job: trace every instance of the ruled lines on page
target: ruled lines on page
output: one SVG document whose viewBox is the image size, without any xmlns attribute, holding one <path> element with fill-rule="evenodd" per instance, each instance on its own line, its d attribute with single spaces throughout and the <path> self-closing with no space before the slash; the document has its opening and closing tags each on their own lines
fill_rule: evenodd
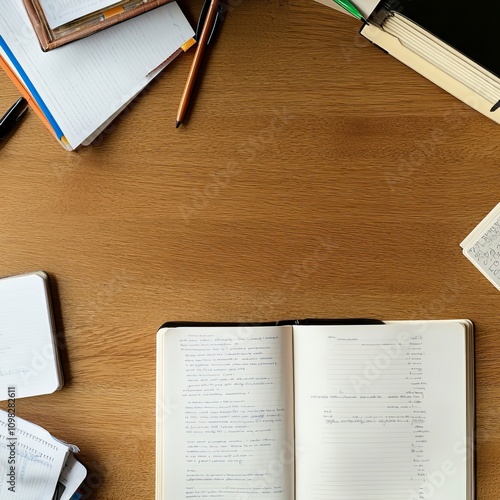
<svg viewBox="0 0 500 500">
<path fill-rule="evenodd" d="M 164 424 L 164 497 L 174 499 L 197 499 L 244 500 L 256 498 L 293 500 L 293 378 L 291 328 L 278 328 L 259 328 L 240 339 L 236 329 L 228 328 L 175 329 L 167 332 L 164 341 L 164 378 L 166 398 L 179 408 Z"/>
<path fill-rule="evenodd" d="M 20 1 L 14 0 L 4 0 L 0 14 L 0 35 L 40 97 L 37 102 L 43 102 L 71 146 L 75 148 L 95 132 L 108 119 L 128 102 L 152 80 L 152 73 L 193 36 L 193 30 L 175 1 L 83 39 L 78 40 L 48 52 L 42 52 L 28 16 Z M 9 66 L 17 66 L 9 58 Z"/>
<path fill-rule="evenodd" d="M 465 350 L 464 335 L 453 335 L 444 327 L 426 328 L 424 332 L 408 325 L 377 325 L 366 327 L 343 327 L 329 328 L 295 327 L 294 333 L 296 426 L 296 443 L 303 451 L 297 458 L 297 500 L 424 500 L 432 493 L 433 500 L 464 500 L 466 491 Z"/>
</svg>

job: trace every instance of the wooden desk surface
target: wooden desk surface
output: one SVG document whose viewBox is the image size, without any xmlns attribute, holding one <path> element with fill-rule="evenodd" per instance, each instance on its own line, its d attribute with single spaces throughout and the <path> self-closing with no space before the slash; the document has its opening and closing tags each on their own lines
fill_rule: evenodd
<svg viewBox="0 0 500 500">
<path fill-rule="evenodd" d="M 33 113 L 0 150 L 1 276 L 42 269 L 50 273 L 57 285 L 58 319 L 67 382 L 63 390 L 52 395 L 17 401 L 18 415 L 42 425 L 58 437 L 81 447 L 81 458 L 92 470 L 90 484 L 97 487 L 94 499 L 154 499 L 155 389 L 155 333 L 166 320 L 254 321 L 301 317 L 377 317 L 388 319 L 471 318 L 476 326 L 478 465 L 478 500 L 497 500 L 500 489 L 500 293 L 462 256 L 459 243 L 499 200 L 498 187 L 500 128 L 361 38 L 356 21 L 308 0 L 234 0 L 208 64 L 187 126 L 175 130 L 175 115 L 193 53 L 182 56 L 91 146 L 70 154 L 61 149 Z M 7 109 L 18 93 L 5 75 L 0 73 L 0 107 Z M 203 2 L 192 0 L 183 6 L 193 22 Z"/>
</svg>

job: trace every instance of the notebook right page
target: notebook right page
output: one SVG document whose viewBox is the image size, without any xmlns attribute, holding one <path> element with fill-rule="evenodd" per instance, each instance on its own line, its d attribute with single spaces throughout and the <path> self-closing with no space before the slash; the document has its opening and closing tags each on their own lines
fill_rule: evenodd
<svg viewBox="0 0 500 500">
<path fill-rule="evenodd" d="M 451 322 L 404 323 L 363 326 L 294 326 L 296 458 L 296 500 L 419 500 L 429 498 L 436 500 L 465 500 L 469 498 L 467 490 L 466 339 L 463 324 Z"/>
</svg>

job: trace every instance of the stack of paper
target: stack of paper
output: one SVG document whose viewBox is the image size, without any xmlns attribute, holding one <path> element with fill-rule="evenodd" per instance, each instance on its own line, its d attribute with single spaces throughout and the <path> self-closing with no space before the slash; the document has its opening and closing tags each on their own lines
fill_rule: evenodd
<svg viewBox="0 0 500 500">
<path fill-rule="evenodd" d="M 8 413 L 0 409 L 0 499 L 45 500 L 68 500 L 78 498 L 75 494 L 86 477 L 87 472 L 84 466 L 74 458 L 73 453 L 79 451 L 77 447 L 65 443 L 56 439 L 42 428 L 16 416 L 11 409 Z"/>
<path fill-rule="evenodd" d="M 21 398 L 51 393 L 63 387 L 63 376 L 58 353 L 56 332 L 53 318 L 48 278 L 44 272 L 27 274 L 0 279 L 0 401 L 12 398 Z"/>
<path fill-rule="evenodd" d="M 461 243 L 464 255 L 471 261 L 496 288 L 500 290 L 500 204 L 497 204 L 493 209 Z"/>
<path fill-rule="evenodd" d="M 176 3 L 171 3 L 86 38 L 48 52 L 42 51 L 21 0 L 3 0 L 0 12 L 0 64 L 15 83 L 47 126 L 68 150 L 74 149 L 80 145 L 90 143 L 165 66 L 188 45 L 195 34 Z"/>
</svg>

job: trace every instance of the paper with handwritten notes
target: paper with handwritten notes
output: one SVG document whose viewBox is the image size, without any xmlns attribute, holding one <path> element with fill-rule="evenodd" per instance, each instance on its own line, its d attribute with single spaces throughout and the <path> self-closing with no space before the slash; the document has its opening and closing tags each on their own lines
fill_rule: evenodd
<svg viewBox="0 0 500 500">
<path fill-rule="evenodd" d="M 39 500 L 52 499 L 60 475 L 70 451 L 79 451 L 76 447 L 64 443 L 51 436 L 48 431 L 30 422 L 16 416 L 13 420 L 8 413 L 0 409 L 0 480 L 0 500 L 18 499 L 27 500 Z"/>
<path fill-rule="evenodd" d="M 483 274 L 496 288 L 500 290 L 500 204 L 498 204 L 459 245 L 463 248 L 464 254 Z"/>
<path fill-rule="evenodd" d="M 291 327 L 279 328 L 270 327 L 257 329 L 235 328 L 181 328 L 171 330 L 167 335 L 159 337 L 158 362 L 158 405 L 163 411 L 157 427 L 159 448 L 157 483 L 157 499 L 206 499 L 243 500 L 248 499 L 289 500 L 293 498 L 293 401 L 292 334 Z"/>
<path fill-rule="evenodd" d="M 396 322 L 389 324 L 354 326 L 198 327 L 163 328 L 158 332 L 157 359 L 157 480 L 156 499 L 279 500 L 421 500 L 431 497 L 435 500 L 473 500 L 473 415 L 472 324 L 466 320 L 450 321 Z"/>
</svg>

